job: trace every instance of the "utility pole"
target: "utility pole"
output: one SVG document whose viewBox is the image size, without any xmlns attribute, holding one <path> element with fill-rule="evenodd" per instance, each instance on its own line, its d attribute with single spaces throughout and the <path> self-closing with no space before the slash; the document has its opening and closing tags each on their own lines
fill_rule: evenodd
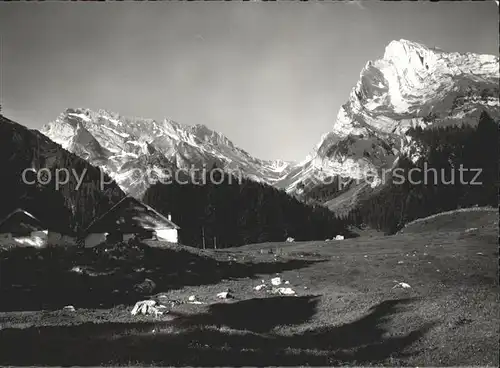
<svg viewBox="0 0 500 368">
<path fill-rule="evenodd" d="M 205 249 L 205 239 L 204 228 L 202 225 L 202 239 L 203 249 Z"/>
</svg>

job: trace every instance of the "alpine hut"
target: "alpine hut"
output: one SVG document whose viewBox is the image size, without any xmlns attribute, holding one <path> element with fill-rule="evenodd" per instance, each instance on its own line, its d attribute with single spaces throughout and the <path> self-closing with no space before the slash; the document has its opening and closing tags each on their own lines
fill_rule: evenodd
<svg viewBox="0 0 500 368">
<path fill-rule="evenodd" d="M 5 246 L 27 246 L 42 247 L 47 245 L 48 235 L 48 228 L 38 219 L 30 213 L 22 209 L 16 209 L 5 217 L 0 223 L 0 243 Z"/>
<path fill-rule="evenodd" d="M 26 210 L 18 208 L 6 216 L 0 223 L 0 244 L 8 246 L 23 246 L 44 247 L 48 245 L 76 245 L 76 240 L 73 233 L 68 229 L 63 229 L 59 226 L 51 225 L 49 221 L 42 221 Z"/>
<path fill-rule="evenodd" d="M 178 243 L 178 231 L 179 227 L 171 221 L 170 216 L 166 217 L 161 214 L 149 206 L 131 196 L 127 196 L 121 200 L 108 211 L 89 225 L 85 231 L 85 247 L 92 247 L 105 242 L 112 242 L 127 241 L 134 238 L 147 239 L 153 239 L 165 241 L 172 243 Z"/>
</svg>

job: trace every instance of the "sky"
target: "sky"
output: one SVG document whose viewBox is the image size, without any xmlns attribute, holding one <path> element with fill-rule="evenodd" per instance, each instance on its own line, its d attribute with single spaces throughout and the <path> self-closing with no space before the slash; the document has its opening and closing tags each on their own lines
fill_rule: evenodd
<svg viewBox="0 0 500 368">
<path fill-rule="evenodd" d="M 79 2 L 0 2 L 0 96 L 3 115 L 31 128 L 40 128 L 68 108 L 106 109 L 122 115 L 158 119 L 168 118 L 187 125 L 203 124 L 224 134 L 236 144 L 258 158 L 302 161 L 313 150 L 323 134 L 331 130 L 340 107 L 347 99 L 367 61 L 381 58 L 389 41 L 407 39 L 450 51 L 498 54 L 498 8 L 494 2 L 357 2 L 278 2 L 109 2 L 101 3 Z"/>
</svg>

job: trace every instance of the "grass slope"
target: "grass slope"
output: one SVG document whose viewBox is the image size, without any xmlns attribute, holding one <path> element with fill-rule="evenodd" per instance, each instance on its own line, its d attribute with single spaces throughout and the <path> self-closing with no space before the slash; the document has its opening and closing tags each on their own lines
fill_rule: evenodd
<svg viewBox="0 0 500 368">
<path fill-rule="evenodd" d="M 99 255 L 101 265 L 93 263 L 89 255 L 73 260 L 80 262 L 89 259 L 85 266 L 102 272 L 108 267 L 115 270 L 112 276 L 88 276 L 92 286 L 105 285 L 96 295 L 81 287 L 70 293 L 69 288 L 81 274 L 65 285 L 66 292 L 51 303 L 53 308 L 72 303 L 77 309 L 75 313 L 58 310 L 37 310 L 0 313 L 0 365 L 158 365 L 225 366 L 370 365 L 443 366 L 468 365 L 496 366 L 498 361 L 498 305 L 497 244 L 498 212 L 486 212 L 479 218 L 464 212 L 464 221 L 452 227 L 433 227 L 431 223 L 398 235 L 363 237 L 341 241 L 255 244 L 233 249 L 200 251 L 181 247 L 153 251 L 145 256 L 128 255 L 112 263 L 109 251 Z M 156 281 L 154 297 L 170 307 L 170 313 L 157 318 L 130 316 L 131 303 L 148 295 L 133 292 L 131 286 L 146 276 Z M 277 275 L 288 281 L 297 296 L 276 296 L 267 288 L 257 292 L 253 287 Z M 0 301 L 2 308 L 11 289 L 4 284 L 15 276 L 3 268 Z M 58 265 L 59 275 L 70 280 L 68 267 L 75 264 L 70 257 Z M 127 298 L 105 293 L 116 284 L 130 291 Z M 18 282 L 25 282 L 23 300 L 36 291 L 28 288 L 25 283 L 34 282 L 33 274 Z M 234 299 L 218 300 L 215 294 L 229 288 Z M 195 305 L 186 303 L 191 294 L 205 304 Z M 410 289 L 394 288 L 396 281 L 410 284 Z M 10 252 L 1 254 L 4 265 L 13 256 Z M 134 274 L 134 280 L 122 281 Z M 477 231 L 465 231 L 476 226 Z"/>
</svg>

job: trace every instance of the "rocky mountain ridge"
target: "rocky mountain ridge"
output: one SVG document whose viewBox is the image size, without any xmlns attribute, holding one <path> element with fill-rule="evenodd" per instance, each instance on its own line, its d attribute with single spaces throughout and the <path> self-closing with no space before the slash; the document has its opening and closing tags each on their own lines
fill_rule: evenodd
<svg viewBox="0 0 500 368">
<path fill-rule="evenodd" d="M 151 178 L 167 179 L 179 169 L 195 172 L 216 167 L 271 185 L 287 172 L 293 164 L 280 160 L 261 160 L 253 157 L 245 151 L 236 146 L 222 134 L 211 130 L 203 125 L 187 126 L 165 118 L 161 123 L 151 119 L 125 117 L 104 110 L 94 111 L 82 108 L 68 109 L 54 121 L 44 126 L 41 132 L 65 148 L 105 170 L 127 192 L 137 196 L 142 195 L 151 182 Z"/>
<path fill-rule="evenodd" d="M 457 124 L 467 124 L 476 125 L 482 112 L 486 111 L 493 118 L 500 116 L 499 99 L 499 60 L 497 56 L 446 52 L 437 48 L 430 48 L 415 42 L 400 40 L 391 42 L 386 48 L 383 58 L 368 62 L 361 72 L 360 77 L 345 104 L 341 106 L 331 132 L 324 134 L 311 156 L 275 184 L 290 193 L 301 194 L 329 177 L 340 176 L 362 180 L 369 175 L 376 175 L 370 184 L 375 187 L 379 183 L 381 168 L 390 169 L 400 154 L 405 153 L 418 159 L 418 148 L 405 133 L 409 128 L 418 126 L 426 128 Z"/>
<path fill-rule="evenodd" d="M 499 60 L 497 56 L 450 52 L 405 40 L 393 41 L 387 46 L 381 59 L 367 62 L 345 104 L 341 106 L 331 131 L 323 135 L 310 156 L 300 163 L 260 160 L 234 145 L 228 138 L 202 125 L 186 126 L 167 119 L 160 122 L 150 119 L 128 118 L 103 110 L 95 112 L 87 109 L 68 109 L 54 121 L 43 127 L 41 132 L 70 151 L 104 169 L 125 191 L 139 196 L 147 187 L 142 178 L 133 173 L 133 169 L 152 170 L 216 166 L 229 170 L 239 170 L 246 177 L 272 185 L 299 197 L 307 196 L 307 192 L 335 176 L 363 180 L 370 176 L 370 186 L 375 187 L 380 183 L 381 170 L 391 168 L 402 153 L 418 159 L 419 149 L 405 133 L 409 128 L 418 126 L 426 128 L 457 124 L 476 124 L 483 110 L 495 119 L 500 115 L 499 92 Z"/>
</svg>

